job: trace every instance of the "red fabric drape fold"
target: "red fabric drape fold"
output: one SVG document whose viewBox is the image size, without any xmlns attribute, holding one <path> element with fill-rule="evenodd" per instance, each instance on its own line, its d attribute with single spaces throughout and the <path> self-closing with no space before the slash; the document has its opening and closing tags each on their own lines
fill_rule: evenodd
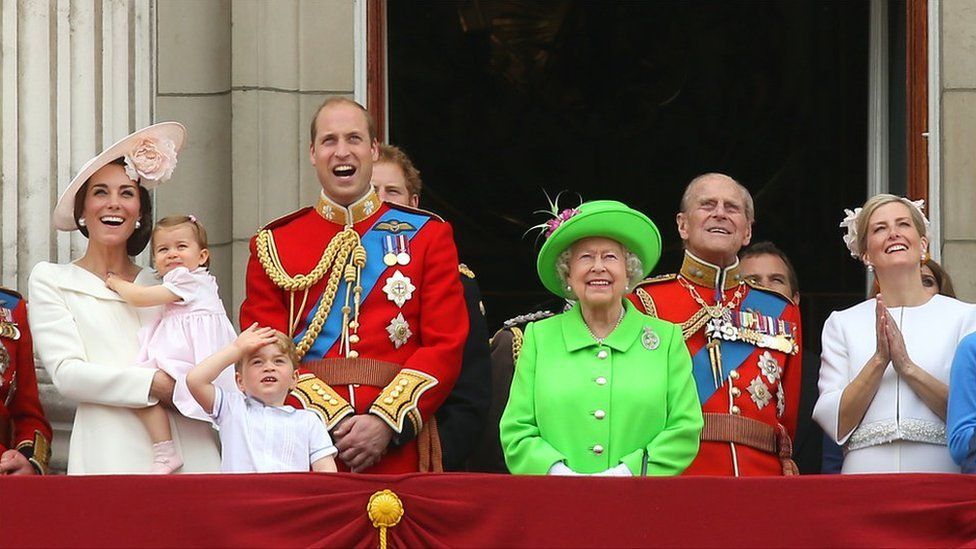
<svg viewBox="0 0 976 549">
<path fill-rule="evenodd" d="M 464 474 L 361 475 L 311 474 L 60 477 L 0 477 L 0 538 L 3 546 L 279 547 L 377 547 L 379 534 L 366 517 L 366 505 L 373 492 L 389 488 L 402 500 L 406 515 L 387 535 L 392 547 L 777 546 L 976 546 L 976 477 L 959 475 L 882 475 L 775 478 L 559 478 Z"/>
</svg>

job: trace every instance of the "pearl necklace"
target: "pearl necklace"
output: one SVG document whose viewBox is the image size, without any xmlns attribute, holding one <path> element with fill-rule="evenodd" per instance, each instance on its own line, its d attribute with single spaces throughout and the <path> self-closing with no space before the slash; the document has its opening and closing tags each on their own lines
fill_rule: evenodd
<svg viewBox="0 0 976 549">
<path fill-rule="evenodd" d="M 625 312 L 625 308 L 622 308 L 621 312 L 619 317 L 612 327 L 605 338 L 598 338 L 584 319 L 584 323 L 588 331 L 593 338 L 599 345 L 603 345 L 604 340 L 620 325 L 624 316 Z"/>
</svg>

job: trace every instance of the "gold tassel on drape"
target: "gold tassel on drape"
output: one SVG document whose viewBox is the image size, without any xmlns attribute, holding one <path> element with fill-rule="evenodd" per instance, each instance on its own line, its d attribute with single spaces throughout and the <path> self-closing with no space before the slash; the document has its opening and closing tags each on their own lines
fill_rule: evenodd
<svg viewBox="0 0 976 549">
<path fill-rule="evenodd" d="M 379 529 L 379 549 L 387 549 L 387 529 L 396 526 L 404 514 L 403 504 L 397 495 L 389 489 L 385 489 L 374 493 L 370 498 L 366 508 L 368 517 L 372 523 L 373 527 Z"/>
</svg>

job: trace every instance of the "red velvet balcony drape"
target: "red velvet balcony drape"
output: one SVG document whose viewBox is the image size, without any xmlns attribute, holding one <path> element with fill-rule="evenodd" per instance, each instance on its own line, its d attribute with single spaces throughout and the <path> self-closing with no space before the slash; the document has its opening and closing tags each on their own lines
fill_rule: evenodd
<svg viewBox="0 0 976 549">
<path fill-rule="evenodd" d="M 774 546 L 976 546 L 976 477 L 959 475 L 891 475 L 737 479 L 694 477 L 672 478 L 557 478 L 462 474 L 367 476 L 348 474 L 281 474 L 277 475 L 214 475 L 66 477 L 0 477 L 0 542 L 1 546 L 178 547 L 258 546 L 377 547 L 379 534 L 366 517 L 366 503 L 374 492 L 389 488 L 401 498 L 406 513 L 399 524 L 388 532 L 391 547 L 413 547 Z"/>
</svg>

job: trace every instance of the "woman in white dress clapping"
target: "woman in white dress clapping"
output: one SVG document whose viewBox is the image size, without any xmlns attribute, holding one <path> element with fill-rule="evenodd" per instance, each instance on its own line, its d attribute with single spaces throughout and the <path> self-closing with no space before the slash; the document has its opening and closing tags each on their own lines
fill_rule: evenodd
<svg viewBox="0 0 976 549">
<path fill-rule="evenodd" d="M 878 296 L 848 309 L 832 313 L 824 326 L 822 363 L 819 382 L 820 396 L 812 414 L 823 430 L 843 446 L 846 455 L 842 473 L 897 472 L 960 472 L 946 448 L 946 418 L 949 373 L 954 352 L 961 338 L 976 329 L 976 310 L 970 305 L 942 295 L 931 295 L 922 284 L 921 265 L 927 260 L 928 222 L 921 211 L 922 203 L 882 193 L 869 199 L 863 207 L 849 213 L 841 226 L 849 230 L 844 239 L 853 255 L 875 273 L 881 290 Z"/>
</svg>

